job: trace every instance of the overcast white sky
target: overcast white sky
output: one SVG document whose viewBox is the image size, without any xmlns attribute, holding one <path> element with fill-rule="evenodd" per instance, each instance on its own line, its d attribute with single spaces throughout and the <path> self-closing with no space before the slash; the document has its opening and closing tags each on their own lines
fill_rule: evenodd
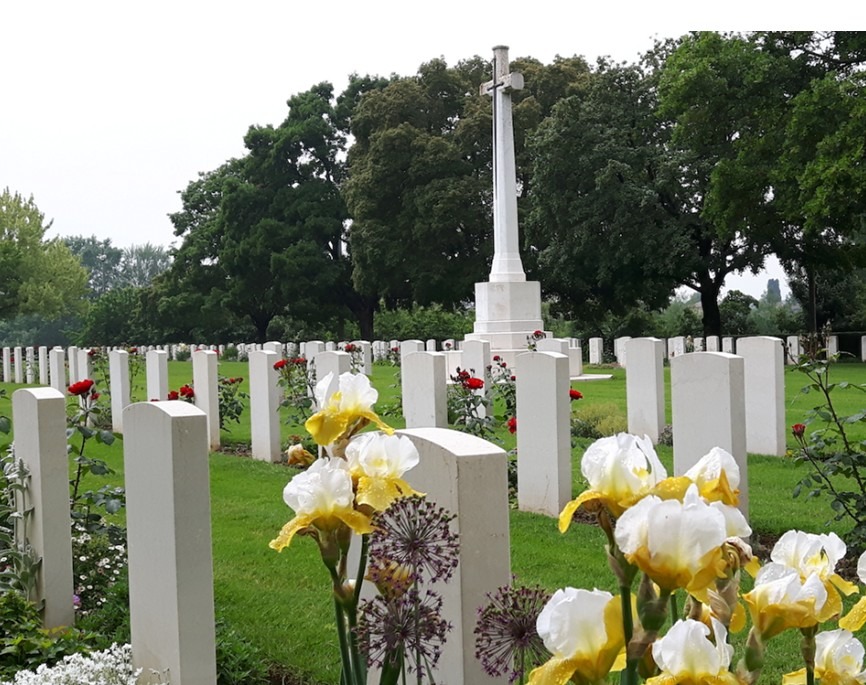
<svg viewBox="0 0 866 685">
<path fill-rule="evenodd" d="M 749 30 L 784 24 L 786 29 L 856 28 L 849 23 L 864 24 L 863 3 L 850 3 L 858 15 L 808 16 L 805 2 L 770 3 L 785 12 L 754 1 L 698 2 L 539 0 L 530 3 L 439 0 L 425 3 L 387 0 L 312 2 L 261 0 L 154 0 L 146 3 L 76 0 L 4 0 L 0 46 L 3 77 L 0 104 L 0 186 L 32 196 L 53 226 L 49 236 L 82 234 L 111 239 L 117 247 L 147 242 L 168 245 L 175 239 L 167 214 L 181 209 L 178 192 L 198 175 L 244 153 L 242 138 L 250 124 L 279 124 L 285 116 L 287 97 L 325 79 L 342 91 L 349 73 L 413 75 L 422 62 L 441 56 L 450 64 L 476 54 L 489 57 L 493 45 L 509 44 L 512 58 L 529 55 L 548 63 L 556 55 L 581 54 L 591 61 L 602 54 L 629 61 L 652 46 L 654 37 L 673 37 L 694 29 Z M 767 276 L 762 275 L 748 291 L 757 296 L 764 290 Z M 828 26 L 844 16 L 844 26 Z"/>
</svg>

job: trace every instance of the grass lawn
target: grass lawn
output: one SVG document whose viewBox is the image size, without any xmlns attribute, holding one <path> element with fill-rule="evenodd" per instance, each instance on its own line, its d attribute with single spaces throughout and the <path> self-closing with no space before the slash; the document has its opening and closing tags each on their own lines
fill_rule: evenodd
<svg viewBox="0 0 866 685">
<path fill-rule="evenodd" d="M 266 660 L 292 668 L 310 683 L 338 683 L 338 660 L 326 573 L 312 541 L 299 539 L 279 555 L 268 548 L 268 543 L 291 516 L 280 495 L 294 471 L 285 466 L 256 462 L 232 453 L 250 440 L 248 408 L 239 423 L 221 434 L 227 452 L 211 454 L 211 484 L 216 611 L 249 642 L 261 649 Z M 554 520 L 513 510 L 510 515 L 513 571 L 522 584 L 538 583 L 551 590 L 567 585 L 615 591 L 615 583 L 607 567 L 601 531 L 594 526 L 574 524 L 566 535 L 559 535 Z M 784 458 L 749 456 L 751 523 L 758 535 L 777 535 L 791 527 L 819 533 L 834 529 L 826 524 L 832 515 L 826 500 L 790 497 L 805 469 Z M 613 372 L 613 380 L 574 384 L 584 394 L 581 404 L 610 403 L 625 416 L 625 371 L 587 367 L 587 372 Z M 768 659 L 761 682 L 778 682 L 781 674 L 799 667 L 799 638 L 791 632 L 773 640 L 768 647 Z M 399 411 L 399 369 L 377 364 L 372 381 L 381 394 L 377 407 L 385 420 L 396 427 L 403 426 Z M 794 371 L 786 373 L 787 424 L 803 421 L 809 409 L 821 403 L 816 394 L 799 392 L 807 379 Z M 88 445 L 88 455 L 102 457 L 118 472 L 107 480 L 122 484 L 122 442 L 112 446 Z M 837 389 L 833 398 L 840 413 L 851 414 L 863 408 L 865 398 L 857 389 Z M 866 384 L 866 364 L 848 363 L 833 367 L 834 379 Z M 190 362 L 169 363 L 171 389 L 192 381 Z M 240 388 L 248 393 L 247 365 L 240 362 L 220 362 L 220 375 L 245 378 Z M 573 455 L 575 493 L 582 488 L 578 461 L 589 440 L 581 440 Z M 9 393 L 0 399 L 0 415 L 11 416 L 10 395 L 18 386 L 0 384 Z M 506 450 L 514 447 L 514 437 L 501 428 L 497 436 Z M 302 426 L 283 424 L 282 437 L 303 433 Z M 670 470 L 672 459 L 671 448 L 659 447 L 660 456 Z M 135 399 L 144 399 L 142 373 L 136 380 Z M 866 439 L 862 423 L 851 426 L 855 439 Z M 8 439 L 0 433 L 0 450 Z M 94 489 L 101 480 L 90 476 Z"/>
</svg>

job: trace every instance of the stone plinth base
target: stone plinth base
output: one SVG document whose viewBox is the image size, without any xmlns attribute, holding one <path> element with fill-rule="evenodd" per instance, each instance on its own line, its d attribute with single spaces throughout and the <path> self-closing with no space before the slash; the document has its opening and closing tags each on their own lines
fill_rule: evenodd
<svg viewBox="0 0 866 685">
<path fill-rule="evenodd" d="M 486 340 L 491 344 L 491 351 L 521 349 L 527 346 L 527 338 L 534 330 L 542 330 L 540 282 L 492 282 L 476 283 L 475 289 L 476 318 L 473 333 L 466 335 L 466 340 Z"/>
</svg>

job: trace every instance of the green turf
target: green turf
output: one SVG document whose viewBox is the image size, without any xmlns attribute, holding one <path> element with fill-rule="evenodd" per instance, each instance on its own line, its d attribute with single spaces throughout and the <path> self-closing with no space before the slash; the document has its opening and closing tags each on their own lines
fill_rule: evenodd
<svg viewBox="0 0 866 685">
<path fill-rule="evenodd" d="M 220 610 L 245 639 L 262 649 L 267 659 L 301 672 L 312 683 L 337 683 L 337 656 L 327 577 L 313 542 L 298 538 L 291 547 L 278 555 L 266 546 L 292 514 L 281 500 L 281 490 L 294 472 L 285 466 L 257 462 L 246 458 L 220 453 L 210 455 L 215 597 Z M 566 585 L 615 589 L 603 549 L 603 536 L 596 527 L 575 524 L 565 536 L 558 534 L 554 520 L 542 516 L 511 511 L 512 569 L 522 583 L 538 583 L 552 590 Z M 791 498 L 791 492 L 804 470 L 789 459 L 750 455 L 749 464 L 751 523 L 758 534 L 778 534 L 793 527 L 820 533 L 829 529 L 830 510 L 825 500 Z M 793 633 L 773 640 L 769 645 L 767 666 L 760 682 L 778 682 L 780 674 L 799 667 L 798 638 Z M 372 380 L 380 393 L 378 407 L 390 424 L 400 428 L 398 368 L 377 364 Z M 612 403 L 625 414 L 625 372 L 614 368 L 612 380 L 573 384 L 585 395 L 582 403 Z M 816 395 L 799 393 L 806 380 L 802 374 L 786 372 L 787 424 L 798 422 L 820 401 Z M 98 487 L 103 481 L 122 483 L 122 442 L 113 446 L 89 445 L 88 454 L 106 459 L 118 472 L 108 479 L 89 478 L 88 487 Z M 833 398 L 842 414 L 860 410 L 866 399 L 859 391 L 836 389 Z M 866 364 L 841 364 L 832 369 L 835 379 L 866 384 Z M 250 440 L 247 413 L 240 424 L 221 434 L 225 445 L 245 444 Z M 173 390 L 192 379 L 190 362 L 169 363 L 170 386 Z M 220 362 L 220 375 L 245 377 L 242 388 L 248 391 L 247 366 L 241 362 Z M 588 441 L 583 440 L 574 455 L 575 493 L 580 489 L 579 458 Z M 496 435 L 506 449 L 513 447 L 515 438 L 502 429 Z M 300 425 L 282 425 L 283 438 L 302 432 Z M 0 415 L 11 415 L 9 396 L 0 398 Z M 670 448 L 659 447 L 659 455 L 669 468 L 672 460 Z M 866 436 L 861 423 L 852 427 L 859 440 Z M 0 449 L 9 440 L 0 434 Z M 18 386 L 0 385 L 11 393 Z M 143 383 L 136 396 L 143 399 Z"/>
</svg>

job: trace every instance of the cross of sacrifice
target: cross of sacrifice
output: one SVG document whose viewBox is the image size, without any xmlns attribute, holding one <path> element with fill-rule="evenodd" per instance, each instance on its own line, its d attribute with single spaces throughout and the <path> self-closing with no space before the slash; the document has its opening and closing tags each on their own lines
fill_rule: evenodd
<svg viewBox="0 0 866 685">
<path fill-rule="evenodd" d="M 516 173 L 512 116 L 511 91 L 524 88 L 523 75 L 517 72 L 509 73 L 508 46 L 495 46 L 494 50 L 493 79 L 480 86 L 480 93 L 492 95 L 493 99 L 494 242 L 494 253 L 489 282 L 522 282 L 526 280 L 519 252 L 517 208 Z"/>
</svg>

